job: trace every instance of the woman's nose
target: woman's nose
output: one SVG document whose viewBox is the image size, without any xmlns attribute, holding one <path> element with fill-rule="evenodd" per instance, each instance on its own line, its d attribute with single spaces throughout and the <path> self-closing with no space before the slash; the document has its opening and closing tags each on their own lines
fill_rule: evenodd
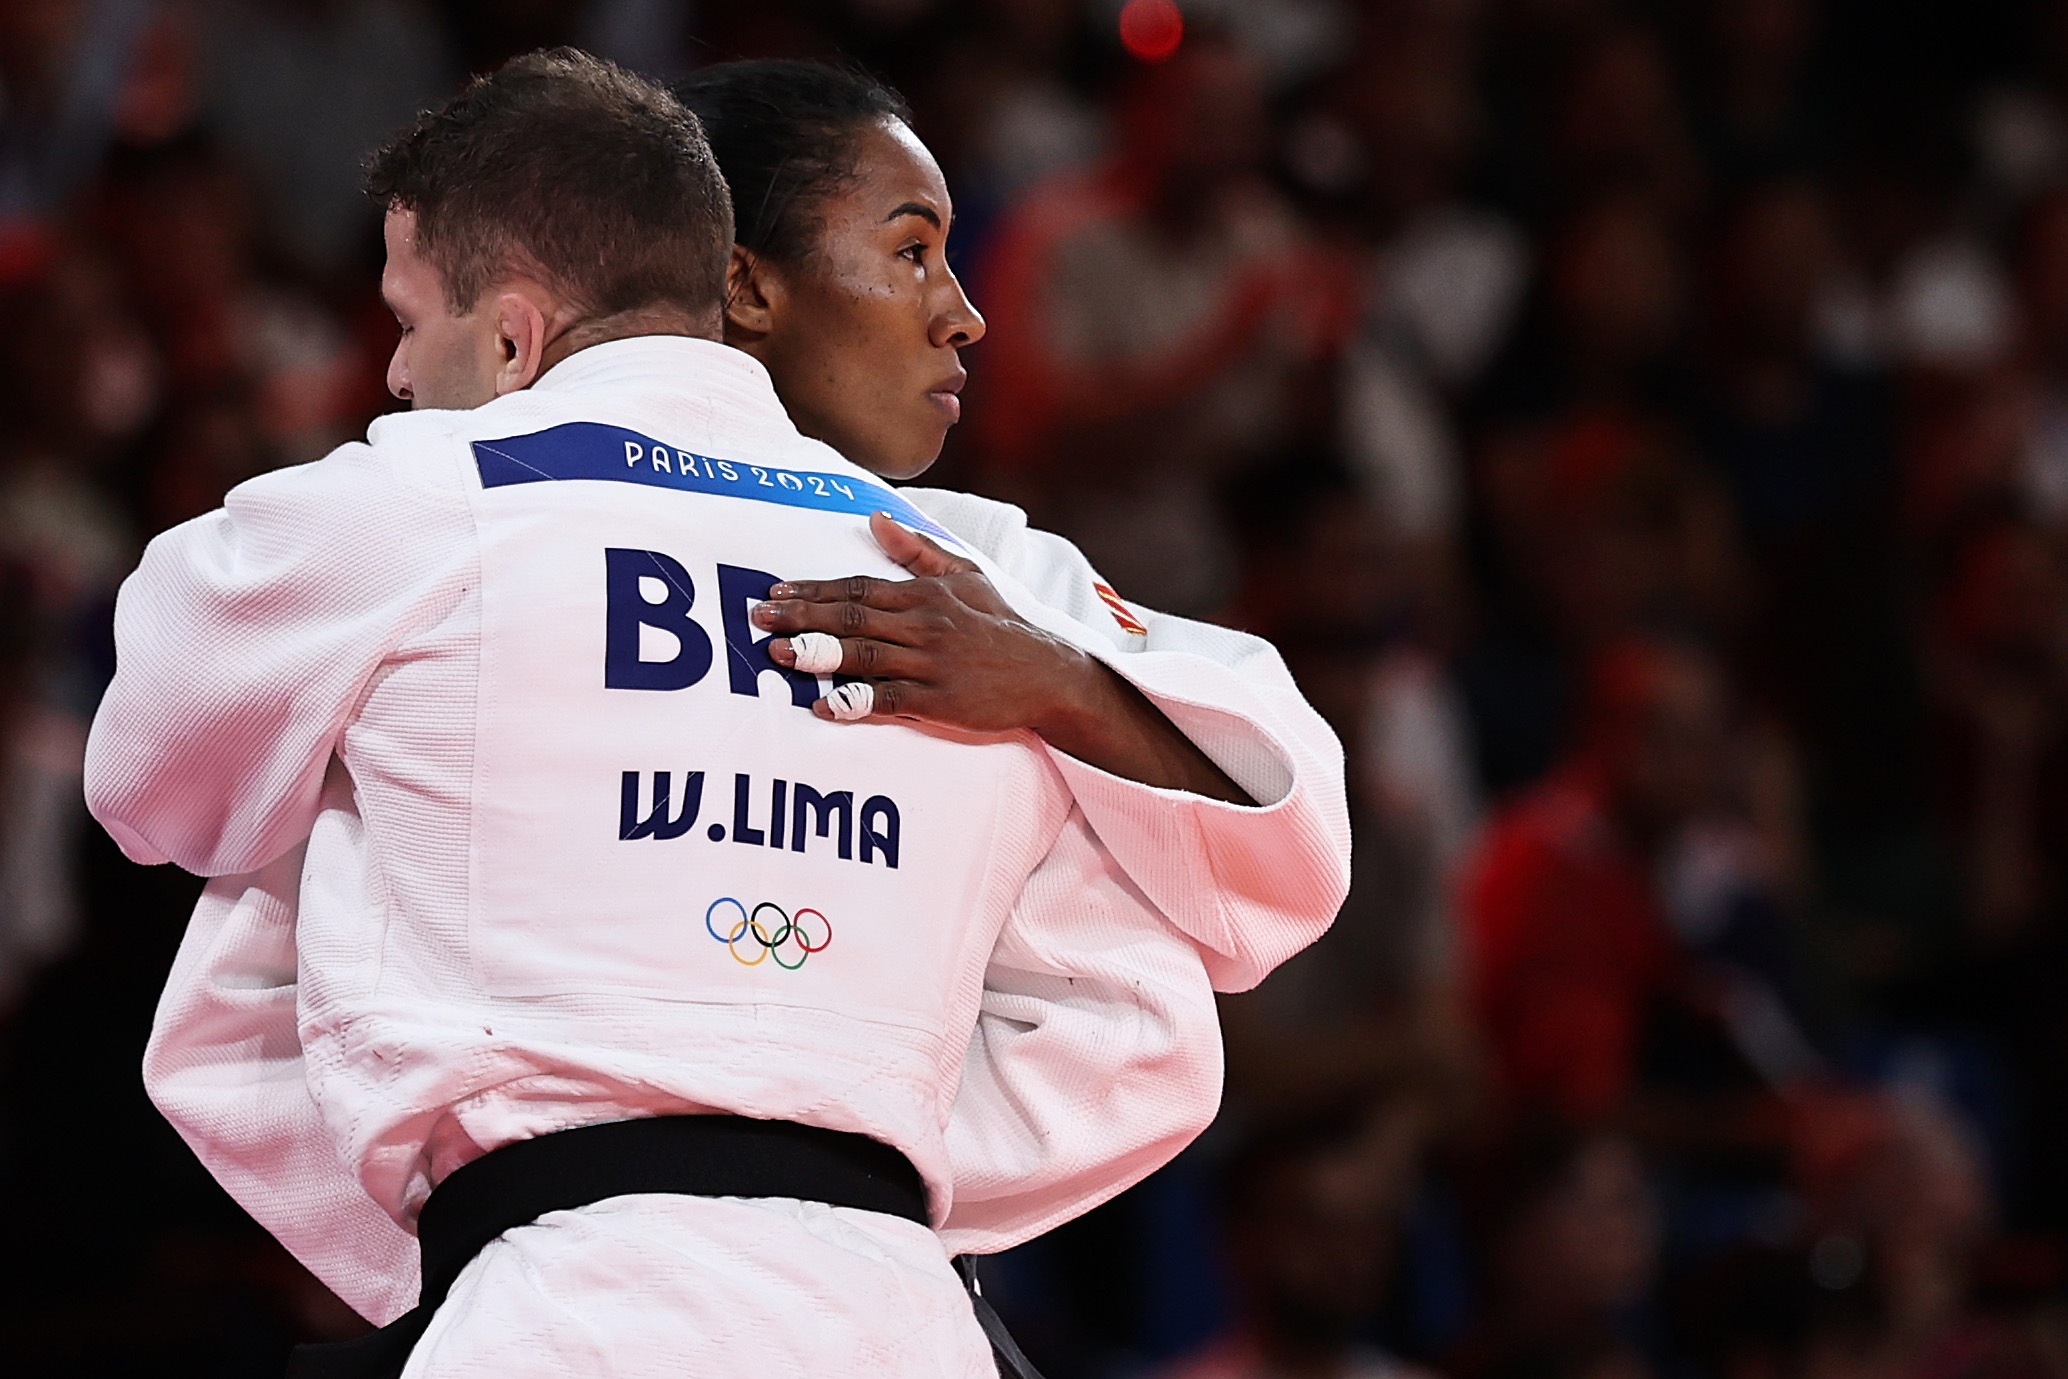
<svg viewBox="0 0 2068 1379">
<path fill-rule="evenodd" d="M 983 338 L 987 328 L 983 317 L 970 301 L 957 278 L 951 271 L 946 280 L 946 300 L 933 319 L 930 333 L 936 347 L 959 348 L 974 344 Z"/>
</svg>

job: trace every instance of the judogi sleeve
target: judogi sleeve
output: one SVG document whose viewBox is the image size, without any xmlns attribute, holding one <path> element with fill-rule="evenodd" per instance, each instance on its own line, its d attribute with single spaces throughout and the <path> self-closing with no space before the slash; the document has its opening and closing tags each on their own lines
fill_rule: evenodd
<svg viewBox="0 0 2068 1379">
<path fill-rule="evenodd" d="M 1075 809 L 1053 848 L 1028 881 L 1001 933 L 985 976 L 983 997 L 946 1133 L 956 1195 L 941 1234 L 951 1253 L 992 1253 L 1025 1241 L 1104 1202 L 1164 1164 L 1203 1130 L 1218 1109 L 1222 1070 L 1220 1035 L 1211 987 L 1198 951 L 1166 922 Z"/>
<path fill-rule="evenodd" d="M 1007 504 L 947 490 L 907 488 L 903 494 L 1021 583 L 1034 597 L 1102 635 L 1093 652 L 1140 691 L 1256 802 L 1243 807 L 1126 780 L 1052 749 L 1050 753 L 1098 837 L 1149 899 L 1198 945 L 1216 990 L 1244 991 L 1327 930 L 1348 891 L 1350 838 L 1341 747 L 1332 731 L 1301 694 L 1275 649 L 1262 638 L 1124 603 L 1072 543 L 1028 526 L 1023 512 Z"/>
<path fill-rule="evenodd" d="M 413 1304 L 416 1286 L 415 1240 L 370 1198 L 344 1162 L 308 1088 L 296 1016 L 295 925 L 302 855 L 341 729 L 388 650 L 459 597 L 472 523 L 460 498 L 355 443 L 314 464 L 264 475 L 232 490 L 224 508 L 158 536 L 119 595 L 116 622 L 118 668 L 88 740 L 87 803 L 133 861 L 168 862 L 214 878 L 197 906 L 157 1011 L 143 1075 L 153 1101 L 236 1199 L 360 1314 L 383 1323 Z M 419 466 L 438 459 L 412 446 Z"/>
<path fill-rule="evenodd" d="M 470 545 L 471 519 L 456 484 L 440 488 L 433 477 L 450 464 L 448 443 L 415 446 L 351 444 L 314 463 L 259 476 L 231 491 L 225 507 L 155 537 L 118 596 L 115 620 L 117 670 L 92 726 L 85 760 L 88 807 L 133 861 L 150 864 L 168 861 L 205 876 L 256 871 L 308 836 L 321 784 L 341 729 L 383 656 L 439 605 L 458 598 L 457 580 L 439 578 Z M 425 475 L 393 461 L 405 447 Z"/>
<path fill-rule="evenodd" d="M 336 1141 L 310 1093 L 297 1021 L 295 925 L 303 850 L 298 844 L 260 872 L 215 878 L 204 891 L 169 976 L 144 1059 L 144 1083 L 153 1101 L 225 1190 L 325 1284 L 363 1317 L 383 1325 L 415 1305 L 419 1276 L 417 1240 L 375 1202 L 337 1152 Z"/>
</svg>

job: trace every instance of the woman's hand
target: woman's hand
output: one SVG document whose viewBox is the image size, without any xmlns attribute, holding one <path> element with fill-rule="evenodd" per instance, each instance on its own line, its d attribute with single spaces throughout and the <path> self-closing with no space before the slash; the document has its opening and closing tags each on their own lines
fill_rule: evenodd
<svg viewBox="0 0 2068 1379">
<path fill-rule="evenodd" d="M 780 634 L 768 644 L 772 660 L 786 667 L 796 664 L 790 637 L 809 631 L 829 634 L 841 640 L 840 674 L 870 680 L 875 694 L 874 718 L 906 718 L 974 732 L 1034 731 L 1054 747 L 1107 772 L 1147 784 L 1244 804 L 1253 802 L 1133 686 L 1093 657 L 1019 619 L 976 566 L 879 513 L 870 517 L 872 533 L 890 557 L 915 577 L 901 582 L 858 576 L 833 581 L 794 581 L 776 585 L 750 615 L 759 628 Z M 831 706 L 821 698 L 812 711 L 831 720 Z"/>
</svg>

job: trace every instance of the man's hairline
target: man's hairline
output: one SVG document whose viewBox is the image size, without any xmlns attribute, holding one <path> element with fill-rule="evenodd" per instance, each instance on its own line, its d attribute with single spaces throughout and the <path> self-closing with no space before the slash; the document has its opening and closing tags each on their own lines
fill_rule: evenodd
<svg viewBox="0 0 2068 1379">
<path fill-rule="evenodd" d="M 598 328 L 605 332 L 573 345 L 570 353 L 613 340 L 653 334 L 680 334 L 698 338 L 722 339 L 725 299 L 723 295 L 709 308 L 716 325 L 709 331 L 612 330 L 612 324 L 635 318 L 677 316 L 687 322 L 698 314 L 693 307 L 660 299 L 604 315 L 581 305 L 579 297 L 557 285 L 541 263 L 504 235 L 497 236 L 505 243 L 501 269 L 487 280 L 473 302 L 458 305 L 449 276 L 435 253 L 425 252 L 421 213 L 416 205 L 397 195 L 389 198 L 384 214 L 405 213 L 416 218 L 417 255 L 437 279 L 441 299 L 455 320 L 471 317 L 492 301 L 514 289 L 535 288 L 563 306 L 575 307 L 578 313 L 562 334 L 570 338 Z M 381 298 L 392 312 L 395 305 L 388 299 L 384 272 Z"/>
</svg>

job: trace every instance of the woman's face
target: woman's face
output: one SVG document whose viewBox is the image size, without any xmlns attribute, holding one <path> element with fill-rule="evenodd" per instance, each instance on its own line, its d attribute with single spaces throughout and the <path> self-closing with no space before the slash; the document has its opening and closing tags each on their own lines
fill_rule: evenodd
<svg viewBox="0 0 2068 1379">
<path fill-rule="evenodd" d="M 960 392 L 966 376 L 957 351 L 983 337 L 984 325 L 945 260 L 952 207 L 941 171 L 928 150 L 901 122 L 890 120 L 858 132 L 854 151 L 858 174 L 819 203 L 817 251 L 792 264 L 754 263 L 755 283 L 742 285 L 737 254 L 725 339 L 763 361 L 790 415 L 804 433 L 829 443 L 857 465 L 891 478 L 909 478 L 936 460 L 949 429 L 960 418 Z"/>
</svg>

